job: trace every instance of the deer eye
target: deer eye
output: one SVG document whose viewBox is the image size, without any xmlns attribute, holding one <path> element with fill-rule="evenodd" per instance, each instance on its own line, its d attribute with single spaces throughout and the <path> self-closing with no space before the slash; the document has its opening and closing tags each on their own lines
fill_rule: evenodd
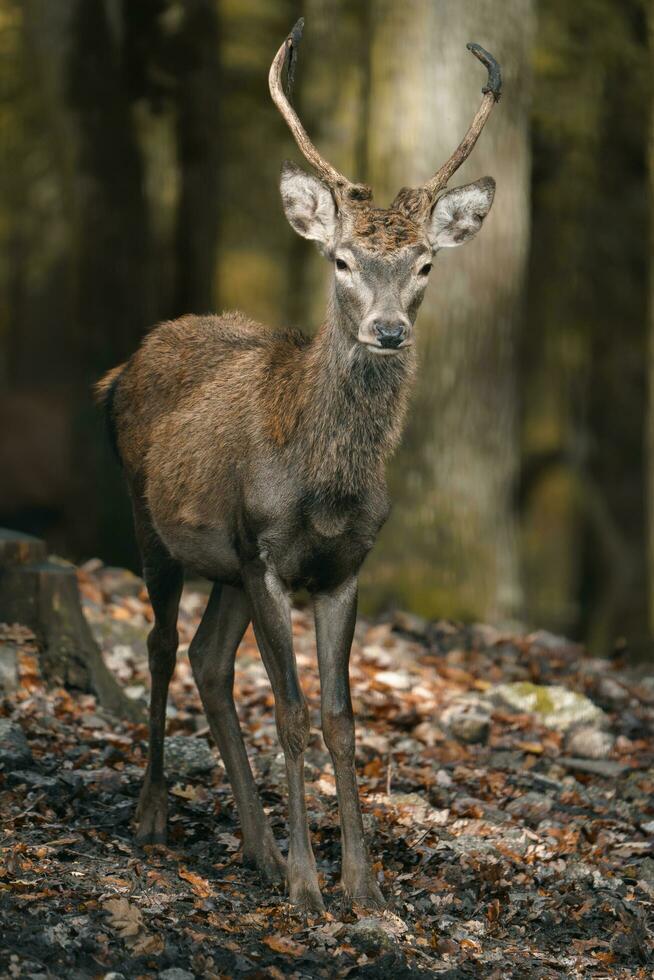
<svg viewBox="0 0 654 980">
<path fill-rule="evenodd" d="M 423 265 L 419 271 L 419 276 L 427 276 L 430 272 L 432 267 L 432 263 L 427 263 Z"/>
<path fill-rule="evenodd" d="M 340 258 L 336 258 L 336 268 L 340 271 L 349 271 L 349 267 L 345 261 Z"/>
</svg>

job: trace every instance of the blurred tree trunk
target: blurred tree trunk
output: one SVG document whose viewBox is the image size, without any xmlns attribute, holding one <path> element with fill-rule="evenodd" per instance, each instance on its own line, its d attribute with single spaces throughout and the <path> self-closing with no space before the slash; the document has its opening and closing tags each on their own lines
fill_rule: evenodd
<svg viewBox="0 0 654 980">
<path fill-rule="evenodd" d="M 640 0 L 627 0 L 618 6 L 611 0 L 553 0 L 541 8 L 534 56 L 533 145 L 533 240 L 529 276 L 529 315 L 522 332 L 520 357 L 523 463 L 521 495 L 523 567 L 527 620 L 580 637 L 598 657 L 609 653 L 621 632 L 636 647 L 646 635 L 646 592 L 645 497 L 642 475 L 645 469 L 646 310 L 647 274 L 646 262 L 647 213 L 642 203 L 647 194 L 646 151 L 651 75 L 646 44 L 645 9 Z"/>
<path fill-rule="evenodd" d="M 184 19 L 177 39 L 179 63 L 177 87 L 177 154 L 180 171 L 180 187 L 177 217 L 176 242 L 176 265 L 177 285 L 175 306 L 177 314 L 213 312 L 215 302 L 216 256 L 219 200 L 218 187 L 221 135 L 219 114 L 220 75 L 218 18 L 216 0 L 193 0 L 186 4 Z"/>
<path fill-rule="evenodd" d="M 54 5 L 41 0 L 28 0 L 25 9 L 26 38 L 38 68 L 37 80 L 45 125 L 49 128 L 52 159 L 65 206 L 65 276 L 60 277 L 69 295 L 70 315 L 57 322 L 46 321 L 48 331 L 58 334 L 67 357 L 52 367 L 50 383 L 66 384 L 72 449 L 69 490 L 67 495 L 68 553 L 80 556 L 95 548 L 110 556 L 118 540 L 125 543 L 122 560 L 131 557 L 130 515 L 120 475 L 107 444 L 103 422 L 92 400 L 91 385 L 108 366 L 125 359 L 133 350 L 151 318 L 152 281 L 149 259 L 149 226 L 142 161 L 134 123 L 124 55 L 125 26 L 117 3 L 64 0 Z"/>
<path fill-rule="evenodd" d="M 360 0 L 355 4 L 342 0 L 304 0 L 302 11 L 306 23 L 304 37 L 300 48 L 294 99 L 305 127 L 320 150 L 335 166 L 352 179 L 362 180 L 366 178 L 370 72 L 370 0 Z M 288 302 L 288 321 L 305 329 L 319 326 L 325 313 L 326 299 L 326 282 L 333 272 L 324 258 L 302 238 L 291 232 Z M 304 158 L 299 156 L 289 133 L 287 149 L 282 156 L 295 158 L 304 169 L 311 170 Z"/>
<path fill-rule="evenodd" d="M 287 258 L 292 236 L 284 219 L 278 190 L 281 161 L 288 155 L 291 139 L 269 96 L 267 76 L 273 56 L 299 14 L 297 4 L 287 0 L 273 4 L 255 0 L 242 0 L 237 4 L 220 0 L 221 64 L 221 122 L 226 137 L 221 148 L 219 211 L 218 291 L 222 309 L 239 308 L 266 323 L 279 324 L 286 320 L 288 268 Z"/>
<path fill-rule="evenodd" d="M 647 523 L 648 605 L 650 634 L 654 635 L 654 86 L 651 81 L 654 77 L 654 0 L 649 0 L 647 9 L 650 64 L 650 76 L 649 107 L 650 117 L 648 155 L 649 175 L 649 230 L 650 234 L 649 267 L 649 321 L 648 354 L 648 405 L 646 431 L 646 477 Z"/>
<path fill-rule="evenodd" d="M 387 0 L 372 0 L 372 68 L 369 139 L 370 178 L 380 203 L 390 200 L 402 185 L 415 186 L 429 177 L 457 146 L 479 104 L 486 74 L 465 48 L 472 39 L 490 50 L 503 66 L 504 94 L 469 160 L 449 183 L 453 187 L 489 173 L 498 180 L 494 206 L 478 239 L 463 248 L 439 253 L 418 324 L 420 373 L 406 437 L 392 472 L 394 511 L 367 570 L 368 593 L 376 604 L 396 601 L 430 615 L 506 619 L 521 609 L 512 496 L 517 464 L 516 403 L 513 355 L 517 321 L 521 312 L 529 232 L 528 62 L 533 26 L 533 0 L 506 0 L 500 13 L 492 0 L 410 0 L 400 5 Z"/>
<path fill-rule="evenodd" d="M 72 14 L 70 48 L 67 76 L 67 100 L 76 122 L 77 138 L 75 205 L 77 222 L 74 244 L 77 286 L 77 349 L 84 382 L 88 383 L 88 371 L 100 373 L 108 365 L 129 356 L 149 321 L 148 217 L 143 189 L 143 167 L 132 116 L 120 35 L 122 28 L 110 21 L 110 4 L 77 0 Z"/>
</svg>

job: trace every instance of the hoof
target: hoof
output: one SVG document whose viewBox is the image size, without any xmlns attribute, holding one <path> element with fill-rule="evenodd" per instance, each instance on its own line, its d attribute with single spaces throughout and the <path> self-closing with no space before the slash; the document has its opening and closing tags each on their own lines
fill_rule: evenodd
<svg viewBox="0 0 654 980">
<path fill-rule="evenodd" d="M 324 903 L 317 883 L 302 881 L 295 885 L 291 884 L 289 897 L 291 902 L 301 911 L 307 913 L 323 913 L 325 910 Z"/>
<path fill-rule="evenodd" d="M 342 882 L 342 886 L 345 897 L 348 902 L 355 903 L 371 910 L 383 910 L 386 906 L 386 902 L 379 886 L 372 875 L 372 873 L 368 873 L 363 879 L 356 882 L 351 886 L 344 881 Z"/>
<path fill-rule="evenodd" d="M 146 781 L 141 792 L 136 812 L 136 824 L 135 841 L 138 846 L 142 846 L 150 844 L 165 844 L 167 839 L 167 792 L 166 787 L 153 787 Z"/>
<path fill-rule="evenodd" d="M 148 845 L 166 845 L 167 841 L 167 834 L 166 830 L 162 831 L 142 829 L 139 827 L 134 838 L 135 842 L 138 847 L 142 847 Z"/>
<path fill-rule="evenodd" d="M 279 851 L 272 835 L 266 835 L 264 841 L 254 848 L 244 847 L 243 860 L 244 865 L 254 868 L 266 882 L 273 884 L 284 884 L 287 876 L 286 862 Z"/>
</svg>

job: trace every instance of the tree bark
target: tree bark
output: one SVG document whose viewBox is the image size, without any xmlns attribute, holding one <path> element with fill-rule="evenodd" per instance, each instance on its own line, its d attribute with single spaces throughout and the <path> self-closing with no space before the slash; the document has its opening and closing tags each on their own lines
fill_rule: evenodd
<svg viewBox="0 0 654 980">
<path fill-rule="evenodd" d="M 650 62 L 650 89 L 649 98 L 650 120 L 648 152 L 650 244 L 649 259 L 649 325 L 648 348 L 648 398 L 646 428 L 646 489 L 647 511 L 647 536 L 648 606 L 650 635 L 654 635 L 654 86 L 651 82 L 654 69 L 654 1 L 650 0 L 647 7 Z"/>
<path fill-rule="evenodd" d="M 355 4 L 342 0 L 305 0 L 301 8 L 307 24 L 299 53 L 294 100 L 306 129 L 322 154 L 353 181 L 366 178 L 370 71 L 370 0 L 360 0 Z M 289 256 L 288 321 L 310 332 L 320 325 L 325 314 L 327 290 L 326 282 L 333 272 L 324 257 L 305 240 L 292 233 Z M 298 152 L 289 133 L 284 157 L 293 157 L 303 169 L 308 170 L 308 164 Z"/>
<path fill-rule="evenodd" d="M 507 0 L 500 14 L 492 0 L 410 0 L 400 5 L 387 0 L 372 0 L 372 63 L 368 175 L 380 203 L 388 202 L 403 185 L 416 186 L 431 176 L 457 146 L 479 104 L 486 75 L 466 49 L 466 42 L 475 40 L 493 53 L 503 68 L 504 94 L 470 158 L 449 184 L 454 187 L 487 174 L 497 178 L 495 204 L 477 240 L 464 248 L 439 253 L 417 327 L 421 369 L 407 433 L 392 472 L 394 511 L 366 573 L 367 593 L 376 605 L 396 601 L 425 614 L 501 620 L 516 614 L 521 606 L 512 500 L 517 461 L 513 345 L 522 303 L 529 227 L 528 56 L 533 26 L 533 0 Z"/>
<path fill-rule="evenodd" d="M 0 528 L 0 622 L 17 622 L 32 629 L 40 644 L 40 661 L 43 677 L 49 682 L 95 693 L 101 704 L 121 717 L 140 720 L 143 715 L 139 705 L 127 698 L 106 666 L 82 611 L 74 567 L 66 563 L 47 559 L 45 543 L 38 539 Z"/>
<path fill-rule="evenodd" d="M 77 0 L 72 13 L 70 53 L 67 66 L 66 95 L 77 133 L 77 156 L 76 207 L 78 223 L 76 241 L 78 337 L 74 348 L 80 353 L 80 368 L 98 372 L 130 355 L 150 320 L 150 272 L 148 264 L 148 217 L 145 198 L 142 161 L 133 121 L 121 41 L 106 3 Z"/>
<path fill-rule="evenodd" d="M 180 172 L 180 188 L 177 217 L 176 242 L 176 314 L 213 312 L 215 304 L 216 254 L 218 231 L 220 142 L 219 97 L 221 89 L 218 19 L 215 0 L 194 0 L 186 6 L 183 24 L 176 41 L 179 62 L 176 98 L 177 102 L 177 153 Z"/>
</svg>

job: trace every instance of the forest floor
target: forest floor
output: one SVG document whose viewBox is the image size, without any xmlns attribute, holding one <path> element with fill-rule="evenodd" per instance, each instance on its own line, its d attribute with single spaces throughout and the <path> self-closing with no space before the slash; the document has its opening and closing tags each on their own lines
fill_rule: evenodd
<svg viewBox="0 0 654 980">
<path fill-rule="evenodd" d="M 548 634 L 516 635 L 446 622 L 427 624 L 403 615 L 385 624 L 358 623 L 351 670 L 357 725 L 357 761 L 367 834 L 389 910 L 379 915 L 345 904 L 338 887 L 340 847 L 333 770 L 319 731 L 319 693 L 313 633 L 309 612 L 298 609 L 293 619 L 298 661 L 313 720 L 306 767 L 310 823 L 327 912 L 305 917 L 240 864 L 241 834 L 229 785 L 210 741 L 186 654 L 207 595 L 187 587 L 180 612 L 181 649 L 170 695 L 168 776 L 170 789 L 169 846 L 135 849 L 131 825 L 146 754 L 146 726 L 121 723 L 98 707 L 93 697 L 43 685 L 33 636 L 21 626 L 0 627 L 0 650 L 16 654 L 15 688 L 0 701 L 0 977 L 184 980 L 195 978 L 437 977 L 457 978 L 652 977 L 654 968 L 654 667 L 632 671 L 618 661 L 592 660 L 576 645 Z M 133 698 L 144 698 L 148 682 L 145 643 L 151 612 L 139 579 L 93 561 L 79 572 L 85 611 L 115 673 Z M 274 726 L 272 696 L 250 631 L 237 659 L 236 695 L 247 744 L 276 837 L 286 847 L 284 769 Z M 578 695 L 560 711 L 536 685 L 560 685 Z M 530 701 L 525 711 L 510 691 Z"/>
</svg>

